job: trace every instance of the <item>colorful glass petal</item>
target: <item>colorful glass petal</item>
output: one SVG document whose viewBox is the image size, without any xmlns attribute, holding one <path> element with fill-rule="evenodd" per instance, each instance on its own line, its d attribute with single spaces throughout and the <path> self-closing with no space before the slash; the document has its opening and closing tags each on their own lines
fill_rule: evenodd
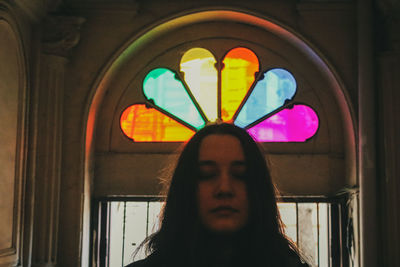
<svg viewBox="0 0 400 267">
<path fill-rule="evenodd" d="M 241 47 L 237 47 L 228 52 L 223 61 L 224 66 L 221 73 L 221 119 L 224 121 L 230 121 L 253 83 L 255 79 L 255 75 L 259 70 L 259 62 L 257 56 L 249 49 Z"/>
<path fill-rule="evenodd" d="M 137 104 L 128 107 L 122 114 L 120 120 L 120 125 L 123 132 L 126 136 L 132 139 L 136 142 L 176 142 L 188 140 L 195 132 L 167 116 L 154 108 L 148 108 L 143 104 Z"/>
<path fill-rule="evenodd" d="M 285 109 L 270 117 L 251 128 L 247 130 L 258 142 L 303 142 L 312 137 L 316 132 L 319 126 L 319 120 L 317 115 L 313 109 L 304 105 L 295 105 L 290 109 Z"/>
<path fill-rule="evenodd" d="M 236 118 L 234 124 L 240 127 L 245 127 L 275 110 L 284 105 L 285 101 L 292 99 L 296 91 L 296 82 L 291 73 L 283 69 L 277 68 L 268 71 L 264 73 L 264 78 L 258 81 L 240 112 Z"/>
<path fill-rule="evenodd" d="M 217 109 L 218 77 L 218 73 L 215 67 L 216 60 L 211 52 L 203 48 L 192 48 L 184 54 L 181 60 L 180 69 L 184 74 L 185 81 L 189 88 L 189 89 L 209 121 L 215 121 L 218 117 Z"/>
<path fill-rule="evenodd" d="M 145 78 L 143 84 L 143 90 L 144 94 L 148 100 L 154 102 L 154 104 L 197 129 L 201 128 L 205 125 L 205 121 L 204 121 L 185 88 L 182 82 L 178 79 L 173 71 L 165 68 L 158 68 L 149 72 Z"/>
</svg>

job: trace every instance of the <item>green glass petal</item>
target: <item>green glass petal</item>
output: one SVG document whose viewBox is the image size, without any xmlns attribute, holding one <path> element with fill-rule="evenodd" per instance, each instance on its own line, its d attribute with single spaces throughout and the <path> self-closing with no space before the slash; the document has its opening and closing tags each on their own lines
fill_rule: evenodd
<svg viewBox="0 0 400 267">
<path fill-rule="evenodd" d="M 178 79 L 173 71 L 165 68 L 158 68 L 149 72 L 145 78 L 143 84 L 143 91 L 146 98 L 160 108 L 178 118 L 197 129 L 201 128 L 205 125 L 205 121 L 204 121 L 185 88 L 182 82 Z"/>
</svg>

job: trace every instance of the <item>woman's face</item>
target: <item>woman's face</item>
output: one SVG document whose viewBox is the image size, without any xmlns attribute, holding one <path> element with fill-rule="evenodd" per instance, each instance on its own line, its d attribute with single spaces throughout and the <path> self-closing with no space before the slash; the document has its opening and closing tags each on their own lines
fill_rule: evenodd
<svg viewBox="0 0 400 267">
<path fill-rule="evenodd" d="M 214 134 L 206 137 L 202 140 L 199 150 L 199 163 L 200 175 L 198 183 L 197 198 L 199 216 L 202 223 L 208 230 L 217 233 L 233 233 L 243 228 L 247 224 L 249 211 L 246 183 L 246 168 L 245 159 L 242 147 L 239 140 L 235 137 L 231 135 L 220 135 Z"/>
</svg>

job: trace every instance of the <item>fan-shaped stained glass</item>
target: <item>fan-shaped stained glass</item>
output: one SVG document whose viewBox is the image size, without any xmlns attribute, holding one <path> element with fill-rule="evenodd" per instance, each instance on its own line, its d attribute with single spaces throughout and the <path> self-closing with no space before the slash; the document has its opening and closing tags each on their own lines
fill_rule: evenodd
<svg viewBox="0 0 400 267">
<path fill-rule="evenodd" d="M 304 142 L 314 136 L 319 126 L 319 120 L 315 111 L 310 106 L 294 103 L 297 86 L 295 77 L 287 70 L 280 68 L 274 68 L 265 72 L 255 81 L 259 68 L 259 62 L 255 53 L 248 48 L 238 47 L 229 51 L 222 60 L 221 69 L 215 68 L 218 64 L 211 52 L 203 48 L 193 48 L 185 52 L 180 62 L 180 70 L 184 78 L 184 83 L 175 72 L 166 68 L 158 68 L 151 71 L 147 74 L 143 82 L 143 91 L 149 105 L 137 104 L 132 106 L 125 110 L 120 119 L 121 129 L 125 135 L 137 142 L 157 142 L 186 141 L 194 134 L 194 130 L 198 130 L 205 126 L 206 122 L 212 122 L 218 120 L 233 123 L 248 130 L 258 142 Z M 146 108 L 153 105 L 155 108 Z"/>
</svg>

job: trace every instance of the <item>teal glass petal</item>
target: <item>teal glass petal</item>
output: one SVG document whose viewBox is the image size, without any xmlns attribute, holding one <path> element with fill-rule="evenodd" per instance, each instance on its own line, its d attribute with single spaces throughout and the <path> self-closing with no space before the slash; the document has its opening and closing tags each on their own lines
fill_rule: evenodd
<svg viewBox="0 0 400 267">
<path fill-rule="evenodd" d="M 239 113 L 234 122 L 235 125 L 243 128 L 263 117 L 284 105 L 285 101 L 292 100 L 296 92 L 296 81 L 292 74 L 286 70 L 279 68 L 275 68 L 264 73 L 264 78 L 259 80 L 245 103 Z"/>
<path fill-rule="evenodd" d="M 197 129 L 199 129 L 205 126 L 205 122 L 193 102 L 186 90 L 182 82 L 178 79 L 173 71 L 165 68 L 158 68 L 149 72 L 145 78 L 143 84 L 143 91 L 146 98 L 165 111 L 171 114 Z"/>
</svg>

